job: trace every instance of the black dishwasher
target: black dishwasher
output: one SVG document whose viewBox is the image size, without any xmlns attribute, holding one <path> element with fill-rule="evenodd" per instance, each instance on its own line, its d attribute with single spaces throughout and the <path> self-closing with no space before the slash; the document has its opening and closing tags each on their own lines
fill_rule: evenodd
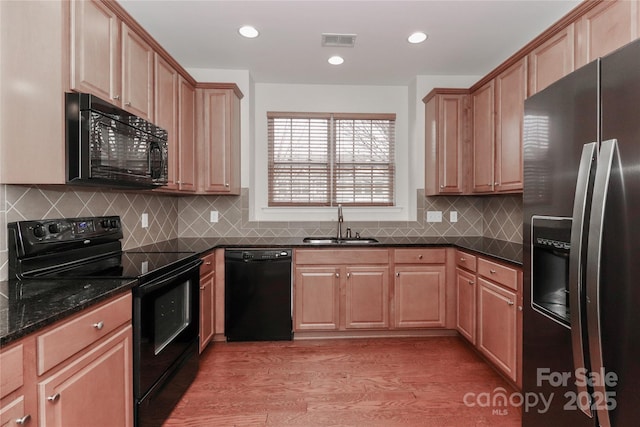
<svg viewBox="0 0 640 427">
<path fill-rule="evenodd" d="M 292 249 L 239 249 L 237 250 L 225 250 L 225 334 L 228 341 L 259 341 L 292 340 Z"/>
</svg>

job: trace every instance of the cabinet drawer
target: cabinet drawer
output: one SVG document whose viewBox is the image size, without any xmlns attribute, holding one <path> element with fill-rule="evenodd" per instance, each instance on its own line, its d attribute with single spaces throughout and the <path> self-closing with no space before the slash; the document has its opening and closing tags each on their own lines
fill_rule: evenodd
<svg viewBox="0 0 640 427">
<path fill-rule="evenodd" d="M 295 251 L 295 264 L 323 265 L 337 265 L 350 264 L 355 265 L 378 264 L 388 264 L 389 260 L 389 251 L 385 249 L 299 249 Z"/>
<path fill-rule="evenodd" d="M 200 267 L 200 275 L 203 276 L 213 271 L 215 266 L 215 253 L 211 253 L 201 258 L 203 259 L 203 263 Z"/>
<path fill-rule="evenodd" d="M 481 258 L 478 258 L 477 264 L 478 270 L 478 274 L 488 279 L 507 287 L 517 291 L 518 289 L 518 274 L 516 269 Z"/>
<path fill-rule="evenodd" d="M 446 259 L 446 250 L 443 248 L 434 249 L 420 248 L 413 248 L 409 249 L 394 249 L 394 261 L 398 264 L 444 264 Z"/>
<path fill-rule="evenodd" d="M 38 376 L 42 374 L 71 356 L 100 339 L 124 324 L 131 321 L 132 315 L 132 295 L 128 294 L 93 310 L 75 319 L 65 322 L 59 326 L 37 337 L 37 363 Z"/>
<path fill-rule="evenodd" d="M 18 425 L 15 421 L 22 418 L 26 415 L 25 410 L 24 396 L 20 396 L 8 404 L 3 406 L 0 410 L 0 426 L 9 426 Z M 2 394 L 5 394 L 5 390 L 3 388 Z"/>
<path fill-rule="evenodd" d="M 6 351 L 3 351 L 0 355 L 0 398 L 2 398 L 21 387 L 24 383 L 23 374 L 23 354 L 24 352 L 22 343 Z"/>
<path fill-rule="evenodd" d="M 476 272 L 477 259 L 476 256 L 459 250 L 456 250 L 456 264 L 457 266 L 468 270 L 474 272 Z"/>
</svg>

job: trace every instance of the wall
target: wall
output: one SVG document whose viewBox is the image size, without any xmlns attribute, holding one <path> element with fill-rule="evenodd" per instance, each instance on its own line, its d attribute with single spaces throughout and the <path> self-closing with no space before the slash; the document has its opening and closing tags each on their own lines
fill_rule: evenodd
<svg viewBox="0 0 640 427">
<path fill-rule="evenodd" d="M 7 223 L 22 220 L 109 215 L 120 215 L 123 223 L 123 247 L 127 249 L 178 237 L 177 227 L 178 205 L 177 198 L 163 195 L 97 191 L 90 189 L 72 189 L 64 187 L 41 187 L 6 185 L 0 185 L 0 280 L 6 280 L 8 271 L 7 262 L 7 239 L 6 235 Z M 149 227 L 144 230 L 141 226 L 140 221 L 142 212 L 149 213 Z"/>
</svg>

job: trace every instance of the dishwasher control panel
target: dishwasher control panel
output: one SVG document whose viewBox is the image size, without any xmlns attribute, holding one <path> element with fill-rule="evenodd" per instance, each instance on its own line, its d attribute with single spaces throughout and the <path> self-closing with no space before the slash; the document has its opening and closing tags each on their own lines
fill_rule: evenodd
<svg viewBox="0 0 640 427">
<path fill-rule="evenodd" d="M 292 257 L 292 249 L 253 249 L 251 250 L 229 250 L 225 251 L 225 259 L 232 259 L 241 260 L 246 262 L 276 260 L 290 260 Z"/>
</svg>

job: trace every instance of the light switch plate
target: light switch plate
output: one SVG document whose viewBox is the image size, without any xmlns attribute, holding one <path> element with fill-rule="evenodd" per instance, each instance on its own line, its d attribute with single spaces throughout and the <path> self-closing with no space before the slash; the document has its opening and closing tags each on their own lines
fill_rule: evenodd
<svg viewBox="0 0 640 427">
<path fill-rule="evenodd" d="M 457 211 L 450 211 L 450 222 L 453 223 L 457 222 L 458 220 L 458 215 Z"/>
<path fill-rule="evenodd" d="M 148 220 L 148 214 L 146 213 L 142 213 L 141 220 L 141 224 L 142 228 L 148 228 L 149 225 Z"/>
<path fill-rule="evenodd" d="M 427 211 L 427 222 L 442 222 L 442 212 L 440 211 Z"/>
<path fill-rule="evenodd" d="M 218 211 L 210 211 L 210 222 L 213 223 L 217 223 L 219 219 L 219 215 Z"/>
</svg>

